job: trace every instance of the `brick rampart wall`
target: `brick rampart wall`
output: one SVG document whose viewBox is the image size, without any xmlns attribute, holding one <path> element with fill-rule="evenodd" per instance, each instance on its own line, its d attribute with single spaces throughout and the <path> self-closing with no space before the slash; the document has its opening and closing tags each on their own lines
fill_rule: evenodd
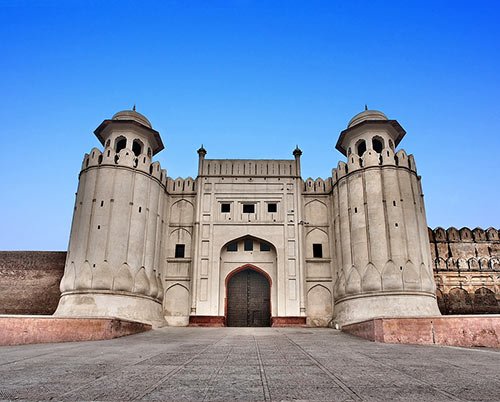
<svg viewBox="0 0 500 402">
<path fill-rule="evenodd" d="M 443 314 L 463 314 L 500 313 L 500 237 L 498 229 L 490 228 L 486 230 L 478 228 L 471 230 L 467 228 L 457 229 L 452 227 L 446 230 L 442 228 L 429 229 L 429 234 L 432 256 L 434 260 L 434 275 L 436 280 L 438 301 L 440 309 Z"/>
<path fill-rule="evenodd" d="M 0 251 L 0 314 L 52 314 L 56 309 L 60 295 L 59 286 L 64 270 L 66 252 L 24 251 Z"/>
</svg>

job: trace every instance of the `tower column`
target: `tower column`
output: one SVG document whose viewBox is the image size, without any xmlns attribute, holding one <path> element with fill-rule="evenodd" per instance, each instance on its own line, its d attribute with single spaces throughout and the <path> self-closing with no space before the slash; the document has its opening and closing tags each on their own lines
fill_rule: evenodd
<svg viewBox="0 0 500 402">
<path fill-rule="evenodd" d="M 145 117 L 133 110 L 117 113 L 112 119 L 104 121 L 94 132 L 104 147 L 104 151 L 94 148 L 85 156 L 79 178 L 80 182 L 77 194 L 65 271 L 60 287 L 62 294 L 55 315 L 72 316 L 114 317 L 158 325 L 164 325 L 162 304 L 163 294 L 158 257 L 160 240 L 159 223 L 163 219 L 162 198 L 166 196 L 166 172 L 161 169 L 159 163 L 151 163 L 151 156 L 164 148 L 160 137 Z"/>
<path fill-rule="evenodd" d="M 338 275 L 336 279 L 335 310 L 335 320 L 340 326 L 377 317 L 426 316 L 439 315 L 434 288 L 428 239 L 424 238 L 427 234 L 423 200 L 420 193 L 420 178 L 417 174 L 413 158 L 400 149 L 395 155 L 395 149 L 406 133 L 397 121 L 388 119 L 382 112 L 365 110 L 350 121 L 347 129 L 342 132 L 336 148 L 348 158 L 348 164 L 341 162 L 333 174 L 334 214 L 341 222 L 336 224 L 337 243 L 341 251 L 337 256 Z"/>
</svg>

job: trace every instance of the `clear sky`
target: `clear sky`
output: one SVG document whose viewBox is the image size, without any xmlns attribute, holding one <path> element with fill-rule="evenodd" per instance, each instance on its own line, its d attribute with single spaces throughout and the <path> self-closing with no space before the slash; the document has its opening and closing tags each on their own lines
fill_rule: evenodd
<svg viewBox="0 0 500 402">
<path fill-rule="evenodd" d="M 399 146 L 414 154 L 423 181 L 429 226 L 500 227 L 500 196 L 499 175 L 500 153 L 500 1 L 334 1 L 258 1 L 254 0 L 196 1 L 0 0 L 0 131 L 3 152 L 0 161 L 0 250 L 64 250 L 67 246 L 78 175 L 83 155 L 99 144 L 92 131 L 105 119 L 135 103 L 138 111 L 146 115 L 161 134 L 167 148 L 156 157 L 173 178 L 197 175 L 197 148 L 203 143 L 208 152 L 207 158 L 290 158 L 296 143 L 303 149 L 302 165 L 303 177 L 328 177 L 342 156 L 334 147 L 339 134 L 352 116 L 363 110 L 365 104 L 399 121 L 408 134 Z"/>
</svg>

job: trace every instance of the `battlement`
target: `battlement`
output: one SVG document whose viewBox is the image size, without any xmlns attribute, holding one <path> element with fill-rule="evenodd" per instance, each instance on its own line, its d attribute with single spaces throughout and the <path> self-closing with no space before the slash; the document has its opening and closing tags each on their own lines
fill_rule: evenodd
<svg viewBox="0 0 500 402">
<path fill-rule="evenodd" d="M 331 192 L 332 188 L 332 180 L 330 177 L 325 180 L 321 178 L 318 178 L 315 180 L 311 178 L 306 179 L 303 183 L 303 191 L 304 193 L 327 194 Z"/>
<path fill-rule="evenodd" d="M 178 178 L 174 179 L 169 177 L 168 176 L 166 186 L 167 192 L 170 194 L 194 194 L 196 191 L 196 182 L 192 177 L 184 178 Z"/>
<path fill-rule="evenodd" d="M 492 227 L 485 230 L 478 227 L 472 230 L 466 227 L 459 229 L 452 227 L 445 229 L 441 227 L 438 227 L 434 229 L 428 228 L 429 238 L 431 242 L 482 242 L 500 242 L 500 231 Z"/>
<path fill-rule="evenodd" d="M 343 177 L 355 171 L 365 168 L 376 166 L 392 166 L 403 167 L 417 173 L 415 160 L 412 154 L 409 155 L 402 149 L 395 153 L 391 148 L 385 148 L 379 153 L 370 149 L 368 150 L 360 157 L 354 154 L 349 155 L 347 162 L 339 161 L 338 166 L 332 170 L 332 174 L 333 184 Z"/>
<path fill-rule="evenodd" d="M 428 229 L 429 238 L 434 261 L 434 267 L 436 271 L 500 271 L 500 235 L 499 230 L 491 227 L 485 230 L 481 228 L 470 229 L 466 227 L 459 229 L 452 227 L 446 229 L 439 227 L 433 229 Z"/>
<path fill-rule="evenodd" d="M 199 176 L 210 176 L 217 177 L 221 176 L 228 177 L 299 177 L 299 171 L 296 160 L 229 160 L 204 159 L 200 161 L 201 164 L 199 172 Z"/>
<path fill-rule="evenodd" d="M 82 164 L 81 173 L 91 168 L 99 166 L 119 166 L 137 170 L 150 175 L 159 181 L 165 187 L 167 183 L 167 171 L 161 167 L 159 162 L 151 162 L 151 159 L 147 155 L 141 154 L 137 156 L 130 149 L 124 148 L 119 152 L 115 152 L 112 148 L 108 147 L 102 152 L 97 148 L 92 149 L 89 154 L 85 154 Z"/>
</svg>

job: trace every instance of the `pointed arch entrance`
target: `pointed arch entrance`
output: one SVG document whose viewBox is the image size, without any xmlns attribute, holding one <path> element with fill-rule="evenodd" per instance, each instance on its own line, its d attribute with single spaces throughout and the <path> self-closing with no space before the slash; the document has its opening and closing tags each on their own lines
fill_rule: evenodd
<svg viewBox="0 0 500 402">
<path fill-rule="evenodd" d="M 267 327 L 271 325 L 271 305 L 270 300 L 271 280 L 267 274 L 257 267 L 247 264 L 231 272 L 226 279 L 226 325 L 234 327 Z"/>
</svg>

